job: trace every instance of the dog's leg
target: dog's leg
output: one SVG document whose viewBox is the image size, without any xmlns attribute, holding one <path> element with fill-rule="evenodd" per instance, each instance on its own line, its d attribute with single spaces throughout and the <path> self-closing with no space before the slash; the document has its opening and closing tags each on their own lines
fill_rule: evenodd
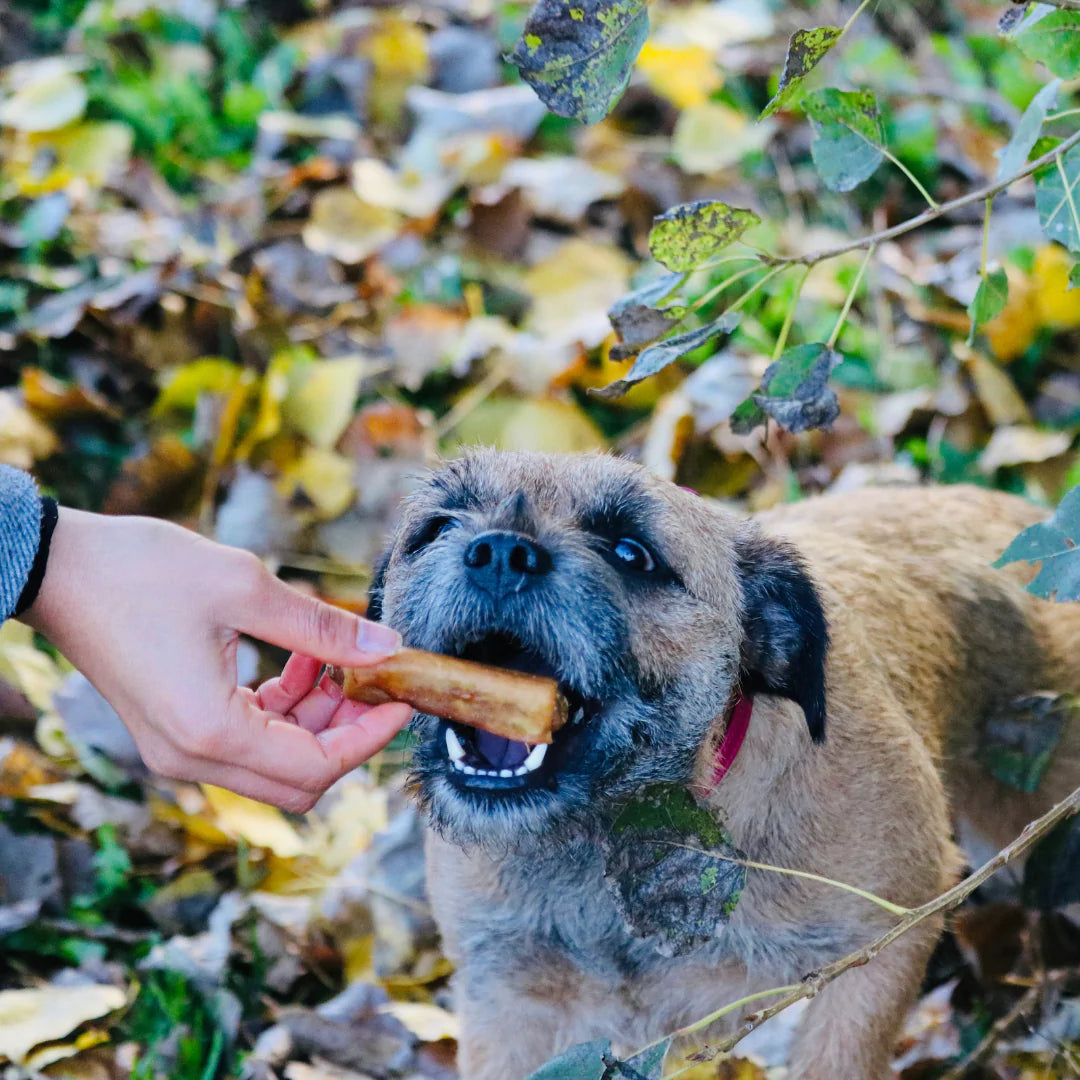
<svg viewBox="0 0 1080 1080">
<path fill-rule="evenodd" d="M 799 1080 L 887 1080 L 894 1075 L 890 1066 L 896 1041 L 907 1012 L 916 998 L 924 970 L 943 923 L 930 920 L 895 941 L 861 968 L 851 969 L 826 986 L 808 1008 L 791 1055 L 789 1074 Z"/>
</svg>

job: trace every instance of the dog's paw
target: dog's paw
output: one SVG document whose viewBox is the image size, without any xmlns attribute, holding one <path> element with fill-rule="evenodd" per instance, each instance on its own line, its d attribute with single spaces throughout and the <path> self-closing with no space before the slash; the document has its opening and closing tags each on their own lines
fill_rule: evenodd
<svg viewBox="0 0 1080 1080">
<path fill-rule="evenodd" d="M 731 860 L 743 858 L 710 812 L 698 806 L 687 791 L 673 784 L 648 788 L 624 807 L 605 843 L 605 880 L 627 932 L 637 938 L 651 940 L 658 953 L 665 956 L 683 955 L 712 940 L 734 911 L 745 883 L 745 866 Z"/>
</svg>

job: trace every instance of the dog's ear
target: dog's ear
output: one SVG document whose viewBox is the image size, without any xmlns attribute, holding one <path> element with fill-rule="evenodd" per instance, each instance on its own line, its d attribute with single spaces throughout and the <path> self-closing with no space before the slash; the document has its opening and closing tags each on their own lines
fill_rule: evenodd
<svg viewBox="0 0 1080 1080">
<path fill-rule="evenodd" d="M 381 621 L 383 613 L 383 593 L 386 573 L 391 558 L 392 548 L 388 547 L 379 557 L 373 568 L 373 574 L 368 593 L 368 603 L 365 617 L 372 621 Z"/>
<path fill-rule="evenodd" d="M 819 596 L 796 551 L 782 542 L 755 535 L 740 545 L 739 566 L 743 589 L 743 617 L 742 676 L 744 690 L 775 694 L 793 700 L 802 708 L 811 737 L 816 744 L 824 741 L 826 718 L 825 662 L 828 643 L 827 623 Z"/>
</svg>

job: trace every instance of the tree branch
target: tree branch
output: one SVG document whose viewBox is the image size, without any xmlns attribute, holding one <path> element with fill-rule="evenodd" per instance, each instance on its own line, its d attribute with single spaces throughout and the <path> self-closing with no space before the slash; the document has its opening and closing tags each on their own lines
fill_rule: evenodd
<svg viewBox="0 0 1080 1080">
<path fill-rule="evenodd" d="M 953 200 L 930 207 L 918 215 L 894 226 L 835 247 L 795 256 L 763 256 L 762 261 L 769 265 L 789 265 L 802 264 L 813 266 L 820 262 L 901 236 L 954 211 L 990 198 L 1005 190 L 1013 183 L 1060 159 L 1069 150 L 1080 142 L 1080 130 L 1067 138 L 1051 151 L 1026 165 L 1023 169 L 1008 178 L 983 186 Z M 1080 0 L 1067 0 L 1070 6 L 1074 5 L 1080 11 Z M 1062 7 L 1066 0 L 1060 0 Z"/>
<path fill-rule="evenodd" d="M 1080 0 L 1038 0 L 1038 2 L 1054 7 L 1065 10 L 1080 11 Z M 1017 5 L 1029 6 L 1029 0 L 1012 0 Z"/>
<path fill-rule="evenodd" d="M 764 1009 L 744 1017 L 739 1027 L 732 1035 L 717 1043 L 707 1046 L 696 1056 L 696 1060 L 710 1060 L 733 1049 L 740 1041 L 762 1024 L 798 1001 L 816 996 L 825 986 L 848 970 L 867 964 L 883 949 L 914 927 L 935 915 L 955 909 L 978 887 L 1014 859 L 1028 850 L 1059 823 L 1080 810 L 1080 787 L 1070 795 L 1024 829 L 1018 838 L 957 885 L 922 906 L 913 909 L 889 930 L 867 945 L 807 976 L 795 988 L 778 988 L 775 992 L 785 994 L 778 1001 Z M 707 1025 L 731 1009 L 730 1004 L 702 1019 L 677 1031 L 676 1035 L 688 1034 Z"/>
</svg>

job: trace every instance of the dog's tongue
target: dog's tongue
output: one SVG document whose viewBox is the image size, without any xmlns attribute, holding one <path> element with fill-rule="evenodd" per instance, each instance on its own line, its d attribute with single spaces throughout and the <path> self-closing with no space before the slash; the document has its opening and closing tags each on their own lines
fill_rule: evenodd
<svg viewBox="0 0 1080 1080">
<path fill-rule="evenodd" d="M 474 738 L 475 749 L 485 758 L 492 768 L 503 769 L 514 769 L 520 766 L 529 754 L 530 748 L 526 743 L 512 740 L 476 728 Z"/>
</svg>

